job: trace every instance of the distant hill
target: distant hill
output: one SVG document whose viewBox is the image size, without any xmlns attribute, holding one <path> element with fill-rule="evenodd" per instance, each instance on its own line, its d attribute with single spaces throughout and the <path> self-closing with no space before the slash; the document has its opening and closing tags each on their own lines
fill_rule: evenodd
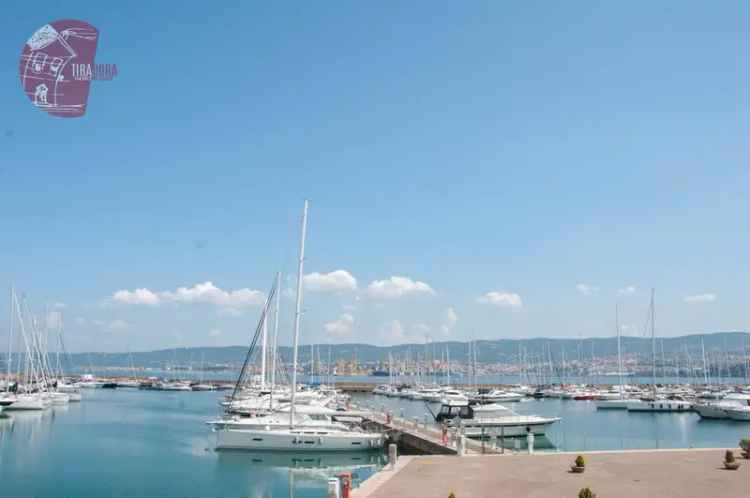
<svg viewBox="0 0 750 498">
<path fill-rule="evenodd" d="M 617 354 L 617 342 L 615 337 L 601 338 L 573 339 L 545 338 L 481 340 L 476 342 L 477 360 L 482 363 L 493 362 L 505 363 L 518 361 L 519 345 L 525 357 L 548 358 L 550 353 L 556 362 L 561 358 L 563 351 L 567 359 L 589 358 L 593 355 L 600 358 Z M 352 360 L 355 356 L 359 362 L 387 361 L 389 352 L 396 358 L 415 357 L 441 358 L 445 351 L 450 351 L 451 360 L 461 362 L 467 360 L 468 342 L 448 341 L 426 344 L 407 344 L 388 347 L 357 343 L 330 345 L 332 360 Z M 191 347 L 132 353 L 132 361 L 137 366 L 156 366 L 194 364 L 204 362 L 206 366 L 221 364 L 237 364 L 243 362 L 247 349 L 244 345 L 224 347 Z M 750 332 L 718 332 L 701 335 L 690 335 L 667 338 L 657 338 L 657 352 L 660 356 L 663 350 L 665 355 L 688 352 L 693 356 L 701 354 L 701 337 L 704 342 L 707 354 L 723 351 L 744 354 L 746 346 L 750 351 Z M 71 354 L 71 360 L 75 365 L 116 366 L 127 366 L 131 363 L 127 353 L 91 353 Z M 651 338 L 622 336 L 623 354 L 651 355 L 652 350 Z M 322 361 L 327 361 L 329 344 L 316 344 L 314 346 Z M 310 344 L 300 347 L 300 363 L 310 362 Z M 291 359 L 291 347 L 281 347 L 281 354 L 284 359 Z"/>
</svg>

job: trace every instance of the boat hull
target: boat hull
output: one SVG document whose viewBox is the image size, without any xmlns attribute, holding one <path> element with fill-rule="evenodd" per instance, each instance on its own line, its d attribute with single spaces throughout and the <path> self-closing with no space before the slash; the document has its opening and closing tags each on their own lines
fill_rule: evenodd
<svg viewBox="0 0 750 498">
<path fill-rule="evenodd" d="M 10 406 L 6 407 L 6 411 L 43 410 L 49 406 L 49 401 L 38 395 L 25 395 L 16 395 L 16 401 Z"/>
<path fill-rule="evenodd" d="M 682 401 L 674 401 L 665 400 L 661 401 L 635 402 L 628 403 L 627 410 L 635 412 L 691 412 L 693 408 L 691 403 Z"/>
<path fill-rule="evenodd" d="M 383 447 L 383 438 L 380 434 L 315 431 L 298 431 L 292 430 L 278 431 L 230 429 L 216 430 L 217 436 L 216 449 L 277 451 L 312 452 L 335 451 L 367 451 Z"/>
<path fill-rule="evenodd" d="M 550 426 L 558 420 L 550 420 L 521 423 L 505 423 L 491 424 L 469 425 L 463 427 L 463 432 L 466 437 L 473 438 L 479 438 L 491 436 L 501 436 L 509 437 L 524 436 L 531 432 L 535 435 L 543 436 Z"/>
</svg>

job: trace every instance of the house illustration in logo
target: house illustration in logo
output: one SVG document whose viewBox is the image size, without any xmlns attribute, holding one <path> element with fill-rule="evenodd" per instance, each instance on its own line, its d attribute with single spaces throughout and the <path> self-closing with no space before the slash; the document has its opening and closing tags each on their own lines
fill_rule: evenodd
<svg viewBox="0 0 750 498">
<path fill-rule="evenodd" d="M 62 20 L 48 24 L 38 29 L 25 44 L 20 60 L 19 73 L 24 90 L 31 102 L 39 108 L 53 115 L 65 117 L 76 117 L 84 115 L 89 93 L 90 79 L 74 78 L 74 65 L 83 65 L 90 66 L 94 61 L 99 32 L 96 28 L 84 22 L 75 20 Z"/>
</svg>

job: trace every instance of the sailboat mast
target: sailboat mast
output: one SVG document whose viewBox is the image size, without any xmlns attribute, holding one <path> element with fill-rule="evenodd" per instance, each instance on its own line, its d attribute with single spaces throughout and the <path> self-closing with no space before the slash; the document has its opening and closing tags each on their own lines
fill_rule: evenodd
<svg viewBox="0 0 750 498">
<path fill-rule="evenodd" d="M 308 201 L 305 199 L 301 227 L 300 250 L 298 266 L 297 284 L 295 310 L 293 342 L 293 359 L 292 376 L 290 416 L 290 427 L 294 427 L 295 405 L 295 399 L 297 383 L 298 350 L 302 307 L 302 303 L 304 260 L 305 240 L 306 236 L 308 205 Z"/>
<path fill-rule="evenodd" d="M 651 324 L 652 346 L 652 383 L 654 394 L 656 394 L 656 350 L 655 327 L 655 312 L 654 297 L 655 291 L 652 287 L 651 300 L 651 304 L 650 308 L 651 314 Z"/>
<path fill-rule="evenodd" d="M 276 367 L 278 351 L 278 340 L 279 318 L 281 294 L 281 272 L 277 272 L 276 287 L 276 294 L 274 315 L 274 327 L 272 345 L 272 356 L 270 378 L 271 389 L 275 389 L 275 383 Z"/>
<path fill-rule="evenodd" d="M 12 361 L 12 353 L 11 353 L 13 333 L 14 329 L 13 327 L 14 323 L 13 318 L 13 309 L 14 289 L 11 285 L 10 293 L 9 314 L 9 325 L 8 348 L 7 375 L 6 380 L 6 391 L 10 392 L 10 384 Z"/>
<path fill-rule="evenodd" d="M 267 325 L 268 321 L 266 313 L 263 313 L 262 329 L 261 366 L 261 387 L 264 388 L 266 384 L 267 372 L 267 339 L 268 335 L 267 330 Z"/>
<path fill-rule="evenodd" d="M 623 396 L 623 371 L 622 367 L 621 344 L 621 332 L 619 322 L 619 303 L 616 303 L 616 320 L 617 340 L 618 362 L 619 388 L 621 399 Z"/>
</svg>

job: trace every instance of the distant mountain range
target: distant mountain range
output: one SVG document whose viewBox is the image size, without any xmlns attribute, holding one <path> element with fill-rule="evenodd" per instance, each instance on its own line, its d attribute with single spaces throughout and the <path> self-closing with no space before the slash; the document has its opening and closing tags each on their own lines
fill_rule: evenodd
<svg viewBox="0 0 750 498">
<path fill-rule="evenodd" d="M 482 363 L 510 363 L 518 361 L 519 348 L 527 358 L 549 358 L 550 352 L 555 361 L 559 361 L 563 353 L 568 360 L 584 358 L 613 356 L 617 354 L 617 341 L 615 337 L 574 339 L 545 338 L 481 340 L 476 341 L 477 360 Z M 119 353 L 73 353 L 70 359 L 75 366 L 129 366 L 132 358 L 133 365 L 148 367 L 191 364 L 197 365 L 203 362 L 206 367 L 213 365 L 240 364 L 244 359 L 248 349 L 244 346 L 198 347 L 167 349 L 147 352 Z M 393 346 L 380 346 L 358 343 L 330 345 L 326 344 L 315 344 L 316 355 L 325 363 L 330 351 L 332 361 L 357 359 L 359 363 L 387 361 L 389 353 L 398 359 L 421 357 L 440 359 L 448 350 L 452 361 L 462 362 L 467 359 L 468 342 L 447 341 L 424 344 L 408 344 Z M 708 354 L 715 354 L 719 351 L 744 355 L 746 346 L 750 352 L 750 332 L 719 332 L 708 334 L 683 336 L 657 339 L 657 354 L 671 355 L 687 351 L 693 356 L 701 354 L 701 338 Z M 652 343 L 650 338 L 626 336 L 621 338 L 623 354 L 652 355 Z M 311 353 L 310 344 L 300 347 L 300 363 L 309 362 Z M 291 347 L 281 347 L 281 357 L 287 361 L 291 356 Z"/>
</svg>

